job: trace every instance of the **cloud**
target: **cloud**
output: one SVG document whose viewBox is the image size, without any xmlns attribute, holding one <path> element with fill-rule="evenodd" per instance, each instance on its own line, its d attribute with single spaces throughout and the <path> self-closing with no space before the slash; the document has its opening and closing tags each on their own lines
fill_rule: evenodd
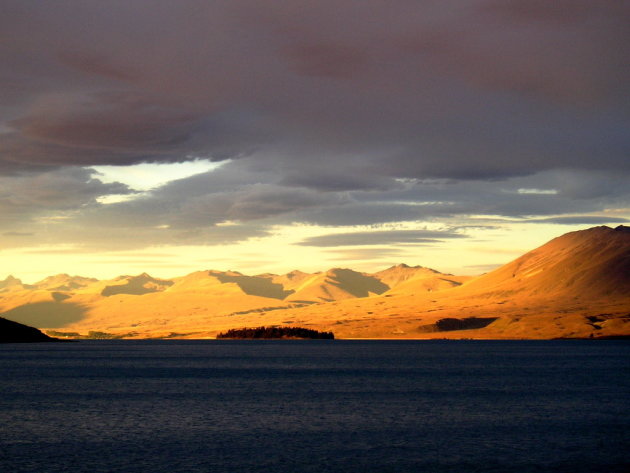
<svg viewBox="0 0 630 473">
<path fill-rule="evenodd" d="M 357 191 L 349 193 L 349 198 L 338 205 L 304 210 L 297 213 L 292 220 L 314 224 L 340 226 L 366 225 L 402 221 L 436 221 L 455 218 L 461 221 L 455 225 L 460 226 L 464 224 L 461 220 L 471 216 L 500 216 L 508 218 L 534 219 L 538 216 L 548 216 L 564 214 L 589 214 L 601 212 L 608 208 L 624 208 L 630 198 L 630 194 L 623 176 L 600 172 L 594 173 L 577 172 L 564 170 L 539 173 L 534 175 L 489 181 L 477 180 L 408 180 L 399 187 L 380 191 Z M 531 189 L 546 188 L 547 192 L 522 192 L 522 189 Z"/>
<path fill-rule="evenodd" d="M 253 185 L 243 192 L 236 195 L 227 212 L 227 219 L 246 221 L 270 217 L 308 208 L 340 204 L 344 197 L 314 192 L 303 189 L 285 189 L 271 186 Z"/>
<path fill-rule="evenodd" d="M 138 149 L 145 150 L 156 150 L 167 149 L 173 145 L 186 140 L 185 125 L 195 117 L 190 114 L 185 114 L 178 110 L 171 110 L 152 101 L 126 93 L 107 92 L 90 96 L 71 96 L 48 97 L 35 107 L 24 117 L 9 123 L 12 127 L 26 138 L 42 142 L 48 142 L 80 150 L 85 149 L 103 149 L 112 152 Z"/>
<path fill-rule="evenodd" d="M 58 214 L 67 211 L 73 211 L 84 206 L 95 203 L 97 197 L 109 194 L 128 194 L 132 192 L 127 186 L 117 183 L 105 184 L 92 177 L 92 172 L 81 168 L 66 168 L 37 174 L 29 173 L 13 176 L 0 176 L 0 222 L 7 224 L 13 224 L 30 221 L 34 218 L 46 215 L 51 218 L 51 213 Z"/>
<path fill-rule="evenodd" d="M 413 230 L 390 230 L 386 231 L 367 231 L 347 233 L 337 233 L 306 238 L 297 244 L 307 246 L 327 247 L 346 246 L 380 245 L 385 244 L 419 244 L 436 243 L 445 239 L 466 238 L 466 235 L 445 231 Z"/>
<path fill-rule="evenodd" d="M 398 248 L 384 247 L 380 248 L 363 248 L 335 250 L 327 250 L 327 254 L 336 255 L 333 259 L 341 261 L 353 261 L 370 260 L 388 258 L 402 260 L 406 254 L 404 251 Z"/>
<path fill-rule="evenodd" d="M 627 7 L 613 1 L 556 3 L 480 0 L 468 2 L 401 2 L 394 6 L 378 1 L 280 1 L 271 6 L 252 1 L 148 1 L 96 3 L 62 0 L 50 5 L 10 0 L 4 1 L 2 25 L 6 41 L 0 52 L 5 69 L 0 84 L 5 133 L 0 148 L 0 172 L 9 173 L 28 166 L 118 164 L 180 161 L 191 155 L 218 160 L 254 156 L 265 165 L 292 162 L 278 178 L 286 184 L 334 190 L 383 187 L 392 177 L 482 179 L 529 174 L 554 168 L 629 170 L 627 122 L 628 47 Z M 309 171 L 318 166 L 320 172 L 310 176 Z"/>
<path fill-rule="evenodd" d="M 310 165 L 303 165 L 299 168 L 288 172 L 279 182 L 278 184 L 295 187 L 303 187 L 325 191 L 354 191 L 358 190 L 375 191 L 382 191 L 394 189 L 403 187 L 393 177 L 370 173 L 369 169 L 359 166 L 350 165 L 342 171 L 331 166 L 329 169 L 323 169 Z"/>
<path fill-rule="evenodd" d="M 149 247 L 172 246 L 204 246 L 227 245 L 241 242 L 254 238 L 266 237 L 270 235 L 269 229 L 262 225 L 246 224 L 235 226 L 208 227 L 183 231 L 181 230 L 165 229 L 157 231 L 152 227 L 123 228 L 104 226 L 84 226 L 74 221 L 64 221 L 63 224 L 49 224 L 40 240 L 21 243 L 7 239 L 0 241 L 3 248 L 33 247 L 38 244 L 43 247 L 23 251 L 35 254 L 64 253 L 73 254 L 91 254 L 98 251 L 104 251 L 116 253 Z"/>
<path fill-rule="evenodd" d="M 3 231 L 33 233 L 33 243 L 66 242 L 110 248 L 139 247 L 145 244 L 217 244 L 268 235 L 274 225 L 300 223 L 347 227 L 399 222 L 453 222 L 484 215 L 532 220 L 568 215 L 597 215 L 609 208 L 629 208 L 630 194 L 627 184 L 630 171 L 628 122 L 630 73 L 626 66 L 630 51 L 627 4 L 616 1 L 445 0 L 438 2 L 331 1 L 281 0 L 268 5 L 253 0 L 104 2 L 4 0 L 0 29 L 0 215 Z M 121 183 L 101 183 L 88 166 L 178 162 L 197 159 L 227 162 L 218 170 L 167 183 L 140 197 Z M 135 196 L 129 201 L 99 205 L 112 194 Z M 391 241 L 377 231 L 361 241 Z M 4 235 L 3 244 L 17 245 L 19 238 Z M 394 242 L 413 237 L 391 233 Z"/>
<path fill-rule="evenodd" d="M 16 237 L 20 238 L 25 237 L 29 237 L 34 236 L 34 233 L 27 232 L 23 232 L 12 231 L 8 232 L 5 232 L 1 235 L 11 237 Z"/>
<path fill-rule="evenodd" d="M 306 209 L 298 213 L 293 219 L 302 222 L 330 226 L 350 226 L 388 223 L 392 222 L 426 220 L 438 216 L 448 216 L 462 212 L 462 208 L 451 203 L 428 203 L 424 205 L 415 203 L 411 201 L 397 202 L 386 202 L 355 201 L 339 206 L 332 206 L 310 210 Z M 381 198 L 388 199 L 387 194 L 380 194 Z"/>
<path fill-rule="evenodd" d="M 536 223 L 546 223 L 568 225 L 596 225 L 618 223 L 625 223 L 630 221 L 629 219 L 617 217 L 601 216 L 563 216 L 561 217 L 554 217 L 539 219 L 531 219 L 527 222 Z"/>
<path fill-rule="evenodd" d="M 6 231 L 35 233 L 28 244 L 57 243 L 72 243 L 88 248 L 124 249 L 125 245 L 134 248 L 150 245 L 223 244 L 272 234 L 274 225 L 309 224 L 337 227 L 349 227 L 401 222 L 440 222 L 458 229 L 479 224 L 479 216 L 493 216 L 491 221 L 482 223 L 483 227 L 501 225 L 500 215 L 509 221 L 550 222 L 563 214 L 591 215 L 584 219 L 573 217 L 559 222 L 579 224 L 624 221 L 622 216 L 595 218 L 591 216 L 608 208 L 622 208 L 627 198 L 620 185 L 614 190 L 616 178 L 601 174 L 590 176 L 556 172 L 496 181 L 419 180 L 396 181 L 396 185 L 378 190 L 339 191 L 284 185 L 275 171 L 275 166 L 263 166 L 253 157 L 231 161 L 214 170 L 169 182 L 144 194 L 129 194 L 132 199 L 105 205 L 98 204 L 102 195 L 132 192 L 119 183 L 102 184 L 93 170 L 78 168 L 60 169 L 52 172 L 0 178 L 8 192 L 0 199 Z M 359 244 L 378 244 L 383 235 L 378 230 L 348 236 Z M 605 198 L 598 190 L 576 200 L 574 190 L 583 187 L 603 189 L 607 181 L 613 193 Z M 534 182 L 544 189 L 559 189 L 554 193 L 520 193 L 519 189 L 535 189 Z M 386 233 L 396 241 L 403 241 L 411 235 L 412 241 L 419 243 L 417 234 Z M 2 242 L 11 246 L 20 245 L 20 238 Z M 442 238 L 444 233 L 433 236 L 423 235 L 427 239 Z M 328 240 L 315 240 L 318 246 Z"/>
</svg>

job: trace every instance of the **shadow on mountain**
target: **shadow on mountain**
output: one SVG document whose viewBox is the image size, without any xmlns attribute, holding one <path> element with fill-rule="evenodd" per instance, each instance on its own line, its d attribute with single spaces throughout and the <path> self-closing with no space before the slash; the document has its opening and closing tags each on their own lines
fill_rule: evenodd
<svg viewBox="0 0 630 473">
<path fill-rule="evenodd" d="M 44 301 L 22 305 L 0 314 L 5 318 L 26 325 L 39 328 L 59 328 L 81 320 L 85 317 L 86 311 L 83 307 L 76 304 L 48 301 Z"/>
<path fill-rule="evenodd" d="M 107 286 L 102 290 L 101 295 L 107 297 L 120 294 L 131 295 L 140 295 L 157 292 L 160 292 L 173 285 L 173 281 L 155 279 L 145 273 L 138 276 L 128 278 L 124 284 L 120 284 Z"/>
<path fill-rule="evenodd" d="M 242 291 L 249 295 L 278 299 L 282 300 L 283 299 L 294 292 L 293 290 L 285 290 L 281 284 L 275 283 L 270 280 L 271 279 L 241 275 L 216 274 L 215 277 L 222 283 L 234 283 L 238 285 Z"/>
<path fill-rule="evenodd" d="M 52 292 L 51 294 L 55 302 L 61 302 L 65 300 L 70 298 L 71 296 L 67 294 L 65 294 L 61 292 Z"/>
<path fill-rule="evenodd" d="M 335 268 L 327 273 L 330 279 L 330 283 L 342 289 L 356 297 L 368 297 L 370 293 L 381 294 L 390 289 L 390 287 L 374 277 L 365 275 L 349 269 L 345 269 Z"/>
<path fill-rule="evenodd" d="M 468 330 L 480 329 L 486 327 L 499 318 L 494 317 L 480 318 L 472 317 L 462 319 L 452 318 L 446 318 L 438 320 L 437 323 L 419 326 L 418 331 L 425 333 L 443 332 L 447 331 Z"/>
</svg>

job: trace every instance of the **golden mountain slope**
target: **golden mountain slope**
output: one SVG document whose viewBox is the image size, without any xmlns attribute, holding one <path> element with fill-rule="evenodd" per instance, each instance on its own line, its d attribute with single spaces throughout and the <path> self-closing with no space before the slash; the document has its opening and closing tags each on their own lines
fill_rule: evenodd
<svg viewBox="0 0 630 473">
<path fill-rule="evenodd" d="M 630 295 L 630 227 L 621 226 L 614 229 L 602 226 L 563 235 L 482 277 L 470 282 L 466 286 L 466 293 L 486 294 L 490 298 L 493 294 L 514 295 L 525 295 L 533 297 L 572 299 L 576 297 L 584 300 L 618 296 L 622 297 Z"/>
<path fill-rule="evenodd" d="M 281 313 L 270 314 L 270 322 L 278 322 L 278 318 L 291 318 L 297 324 L 310 324 L 320 330 L 332 330 L 339 337 L 412 338 L 535 338 L 625 336 L 630 335 L 630 230 L 626 227 L 611 228 L 598 227 L 561 236 L 490 273 L 471 280 L 460 286 L 433 292 L 419 290 L 414 293 L 385 294 L 381 297 L 343 301 Z"/>
<path fill-rule="evenodd" d="M 383 291 L 389 288 L 372 277 L 349 270 L 334 269 L 326 273 L 308 274 L 295 271 L 283 276 L 273 275 L 248 276 L 237 272 L 201 271 L 170 280 L 156 279 L 145 273 L 135 276 L 123 276 L 107 281 L 102 281 L 65 275 L 52 276 L 32 286 L 24 286 L 16 278 L 7 278 L 4 289 L 0 289 L 0 310 L 10 319 L 42 328 L 84 333 L 91 331 L 131 334 L 138 336 L 164 336 L 176 332 L 207 329 L 217 317 L 231 317 L 244 314 L 254 319 L 267 310 L 291 308 L 320 301 L 367 296 L 374 291 Z"/>
<path fill-rule="evenodd" d="M 335 268 L 326 272 L 311 274 L 294 271 L 285 275 L 264 274 L 250 277 L 237 272 L 201 271 L 169 280 L 155 279 L 147 274 L 123 276 L 107 282 L 58 274 L 29 287 L 12 277 L 0 283 L 0 311 L 3 317 L 40 328 L 71 332 L 101 331 L 135 337 L 212 337 L 218 332 L 234 327 L 268 325 L 299 325 L 335 333 L 338 338 L 541 338 L 630 335 L 630 230 L 626 227 L 598 227 L 563 235 L 488 274 L 473 279 L 443 274 L 427 268 L 398 265 L 373 274 L 358 273 L 352 270 Z"/>
</svg>

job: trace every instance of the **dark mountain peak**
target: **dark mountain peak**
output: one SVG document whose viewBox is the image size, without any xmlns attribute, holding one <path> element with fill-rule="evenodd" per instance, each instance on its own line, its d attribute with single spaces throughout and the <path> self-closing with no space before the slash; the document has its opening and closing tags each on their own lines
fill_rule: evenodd
<svg viewBox="0 0 630 473">
<path fill-rule="evenodd" d="M 22 281 L 19 279 L 11 275 L 10 274 L 7 278 L 2 281 L 0 281 L 0 289 L 18 288 L 22 285 Z"/>
<path fill-rule="evenodd" d="M 337 276 L 345 274 L 354 273 L 356 272 L 348 268 L 344 268 L 336 267 L 330 269 L 326 271 L 326 274 L 332 276 Z"/>
<path fill-rule="evenodd" d="M 17 278 L 16 279 L 13 275 L 9 275 L 3 280 L 5 281 L 0 281 L 0 282 L 9 283 L 21 283 L 21 280 Z"/>
</svg>

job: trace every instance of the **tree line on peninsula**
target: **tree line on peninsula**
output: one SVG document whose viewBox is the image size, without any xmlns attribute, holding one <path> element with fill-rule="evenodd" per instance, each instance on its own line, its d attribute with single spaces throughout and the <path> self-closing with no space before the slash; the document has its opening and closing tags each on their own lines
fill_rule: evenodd
<svg viewBox="0 0 630 473">
<path fill-rule="evenodd" d="M 299 327 L 283 327 L 271 326 L 269 327 L 261 326 L 252 328 L 240 328 L 230 329 L 225 332 L 220 333 L 215 337 L 218 339 L 334 339 L 334 332 L 322 332 L 315 330 Z"/>
</svg>

